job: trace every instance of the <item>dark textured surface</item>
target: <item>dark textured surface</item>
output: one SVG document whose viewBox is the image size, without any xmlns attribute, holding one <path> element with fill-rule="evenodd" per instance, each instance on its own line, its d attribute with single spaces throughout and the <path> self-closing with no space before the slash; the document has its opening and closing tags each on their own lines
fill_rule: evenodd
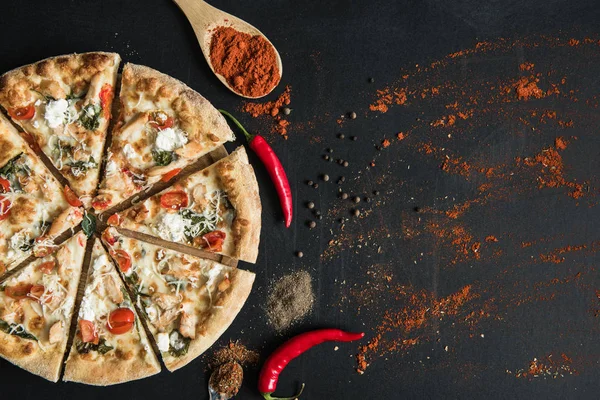
<svg viewBox="0 0 600 400">
<path fill-rule="evenodd" d="M 342 172 L 350 178 L 376 154 L 373 147 L 386 133 L 398 131 L 409 116 L 396 111 L 378 119 L 362 120 L 343 128 L 347 135 L 360 135 L 361 145 L 336 139 L 336 116 L 352 110 L 363 110 L 371 101 L 367 77 L 375 77 L 377 86 L 396 79 L 400 68 L 430 62 L 460 49 L 473 47 L 478 41 L 535 34 L 596 35 L 600 11 L 596 1 L 335 1 L 215 1 L 211 3 L 259 27 L 280 50 L 284 66 L 283 84 L 293 85 L 292 121 L 302 122 L 324 114 L 311 131 L 291 128 L 289 140 L 267 135 L 287 169 L 296 201 L 295 221 L 289 231 L 282 227 L 276 195 L 263 168 L 255 162 L 263 206 L 263 228 L 258 264 L 239 264 L 257 273 L 256 285 L 247 304 L 219 343 L 239 339 L 250 348 L 259 349 L 264 356 L 292 333 L 315 327 L 335 326 L 372 333 L 376 320 L 367 313 L 358 314 L 354 303 L 339 303 L 344 290 L 336 281 L 364 282 L 364 267 L 374 263 L 394 262 L 400 279 L 445 295 L 464 285 L 485 277 L 500 261 L 439 272 L 445 255 L 435 253 L 416 268 L 410 268 L 416 251 L 406 239 L 387 240 L 381 255 L 374 251 L 342 251 L 329 260 L 320 260 L 337 222 L 328 217 L 312 231 L 304 226 L 309 214 L 302 203 L 313 199 L 323 212 L 336 201 L 335 181 L 341 170 L 320 160 L 323 149 L 330 146 L 352 164 Z M 590 293 L 573 292 L 558 303 L 516 311 L 506 317 L 518 323 L 485 325 L 485 340 L 457 340 L 457 350 L 447 357 L 432 343 L 416 347 L 409 355 L 378 358 L 362 377 L 354 371 L 357 345 L 344 343 L 336 353 L 326 344 L 293 362 L 283 374 L 277 394 L 292 394 L 300 381 L 307 383 L 304 399 L 431 398 L 597 398 L 598 320 L 590 316 Z M 237 111 L 241 102 L 214 77 L 204 61 L 191 27 L 176 6 L 167 0 L 139 1 L 86 1 L 53 2 L 39 1 L 3 1 L 0 29 L 0 71 L 5 71 L 43 58 L 64 53 L 103 50 L 119 52 L 124 61 L 145 64 L 186 82 L 218 107 Z M 51 384 L 0 360 L 0 397 L 10 399 L 190 399 L 207 398 L 205 364 L 200 358 L 182 370 L 115 387 L 103 389 L 63 383 Z M 532 238 L 542 229 L 550 236 L 568 231 L 574 241 L 587 242 L 597 239 L 597 208 L 574 209 L 570 198 L 542 194 L 510 203 L 497 211 L 502 217 L 485 210 L 472 216 L 471 227 L 479 232 L 520 230 L 522 238 Z M 397 201 L 387 201 L 389 205 L 345 229 L 368 230 L 383 225 L 390 231 L 399 231 L 401 214 L 417 206 L 407 200 L 414 195 L 420 205 L 435 206 L 438 197 L 449 192 L 459 197 L 473 188 L 454 178 L 443 177 L 433 161 L 427 164 L 395 146 L 377 160 L 403 178 L 404 186 L 396 191 Z M 285 336 L 278 336 L 268 327 L 263 308 L 271 280 L 303 266 L 314 276 L 317 299 L 312 316 Z M 577 375 L 555 380 L 517 380 L 504 370 L 526 368 L 528 360 L 558 349 L 589 358 L 586 367 Z M 588 141 L 581 147 L 575 170 L 584 176 L 598 167 L 598 138 L 588 126 L 580 126 L 577 133 Z M 512 127 L 510 120 L 495 126 L 488 141 L 499 152 L 532 144 L 525 138 L 502 138 Z M 249 370 L 239 398 L 256 400 L 256 371 Z M 587 73 L 580 86 L 599 90 L 595 64 L 586 63 L 585 54 L 581 60 Z M 523 48 L 499 60 L 490 60 L 490 70 L 523 61 Z M 521 271 L 515 280 L 537 280 L 559 268 L 550 264 L 545 271 Z M 326 171 L 334 181 L 315 190 L 302 183 Z M 346 186 L 350 192 L 367 193 L 377 187 L 368 178 Z M 251 131 L 258 127 L 257 122 L 245 117 L 241 119 Z M 310 144 L 310 134 L 323 137 L 322 143 Z M 598 259 L 592 255 L 582 260 L 591 267 Z M 305 252 L 302 260 L 293 256 L 296 249 Z M 535 54 L 541 62 L 546 57 L 542 49 Z M 460 369 L 469 362 L 482 368 Z M 579 64 L 570 62 L 571 73 Z M 551 143 L 552 133 L 542 140 Z M 501 262 L 511 263 L 510 255 Z M 402 157 L 406 163 L 394 163 Z"/>
</svg>

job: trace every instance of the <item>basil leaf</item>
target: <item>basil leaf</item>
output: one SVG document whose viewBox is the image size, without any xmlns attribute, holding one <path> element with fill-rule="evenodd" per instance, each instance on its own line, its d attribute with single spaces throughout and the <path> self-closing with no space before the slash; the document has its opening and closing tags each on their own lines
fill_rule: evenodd
<svg viewBox="0 0 600 400">
<path fill-rule="evenodd" d="M 32 89 L 31 90 L 38 94 L 42 97 L 48 102 L 49 101 L 55 101 L 58 100 L 53 97 L 54 96 L 46 95 L 36 90 Z M 68 95 L 67 98 L 68 100 Z"/>
<path fill-rule="evenodd" d="M 102 109 L 101 109 L 100 105 L 89 104 L 88 106 L 84 107 L 79 117 L 79 121 L 83 127 L 84 127 L 88 130 L 92 131 L 98 129 L 100 123 L 99 120 L 101 113 Z"/>
<path fill-rule="evenodd" d="M 20 158 L 23 153 L 19 153 L 19 154 L 11 159 L 1 168 L 0 169 L 0 175 L 1 175 L 8 179 L 11 175 L 15 174 L 19 169 L 16 165 L 16 161 Z"/>
<path fill-rule="evenodd" d="M 26 252 L 32 249 L 34 245 L 35 241 L 34 239 L 30 239 L 30 240 L 22 244 L 19 248 L 22 252 Z"/>
<path fill-rule="evenodd" d="M 96 351 L 103 355 L 114 349 L 115 348 L 111 346 L 107 344 L 106 345 L 106 341 L 103 337 L 102 339 L 100 339 L 98 344 L 94 344 L 90 342 L 86 343 L 80 340 L 77 341 L 76 346 L 78 353 L 83 354 L 89 353 L 91 351 Z"/>
<path fill-rule="evenodd" d="M 192 339 L 182 336 L 178 330 L 173 330 L 169 336 L 169 352 L 172 356 L 176 357 L 180 357 L 186 355 L 188 351 L 191 340 Z M 174 348 L 173 342 L 178 343 Z M 175 336 L 175 338 L 171 337 Z"/>
<path fill-rule="evenodd" d="M 209 232 L 209 230 L 206 226 L 202 229 L 198 230 L 195 229 L 196 225 L 204 223 L 206 219 L 203 215 L 195 212 L 190 209 L 181 209 L 179 212 L 182 218 L 188 220 L 189 222 L 184 229 L 184 234 L 187 240 L 191 242 L 194 238 L 202 235 Z"/>
<path fill-rule="evenodd" d="M 71 167 L 71 171 L 76 178 L 77 176 L 84 175 L 87 171 L 89 169 L 98 167 L 97 166 L 97 164 L 92 156 L 91 155 L 88 161 L 77 161 L 69 162 L 65 165 L 67 165 Z"/>
<path fill-rule="evenodd" d="M 168 151 L 152 150 L 152 155 L 155 162 L 158 166 L 165 166 L 170 164 L 173 160 L 173 152 Z"/>
<path fill-rule="evenodd" d="M 84 232 L 88 238 L 92 238 L 91 237 L 95 231 L 96 227 L 96 219 L 94 215 L 86 211 L 82 222 L 82 228 Z"/>
<path fill-rule="evenodd" d="M 10 324 L 6 321 L 0 320 L 0 331 L 4 331 L 5 333 L 20 337 L 24 339 L 38 341 L 38 340 L 35 336 L 28 332 L 24 330 L 19 332 L 19 331 L 14 330 L 17 325 L 18 324 Z M 11 332 L 12 329 L 12 334 Z"/>
</svg>

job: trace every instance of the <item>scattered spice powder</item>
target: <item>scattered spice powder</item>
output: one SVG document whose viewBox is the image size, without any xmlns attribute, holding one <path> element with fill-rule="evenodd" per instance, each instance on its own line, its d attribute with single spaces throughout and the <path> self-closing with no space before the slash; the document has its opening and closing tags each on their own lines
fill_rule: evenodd
<svg viewBox="0 0 600 400">
<path fill-rule="evenodd" d="M 307 271 L 301 270 L 292 273 L 281 278 L 273 284 L 273 288 L 267 302 L 267 314 L 270 324 L 278 331 L 284 331 L 310 313 L 312 309 L 314 301 L 314 295 L 312 287 L 312 279 L 310 275 Z"/>
<path fill-rule="evenodd" d="M 558 360 L 552 353 L 542 359 L 533 358 L 530 362 L 528 368 L 517 370 L 514 374 L 516 378 L 524 378 L 528 379 L 541 378 L 545 379 L 550 378 L 554 379 L 563 378 L 567 375 L 577 375 L 578 371 L 573 366 L 573 360 L 563 352 Z M 511 370 L 506 373 L 512 374 Z"/>
<path fill-rule="evenodd" d="M 214 389 L 218 393 L 227 396 L 234 396 L 238 393 L 243 381 L 243 370 L 240 364 L 234 361 L 230 361 L 217 367 L 210 377 L 209 382 L 209 386 Z"/>
<path fill-rule="evenodd" d="M 208 363 L 210 369 L 214 370 L 221 365 L 234 361 L 238 363 L 242 366 L 256 365 L 259 360 L 259 355 L 256 351 L 250 350 L 238 341 L 231 341 L 226 345 L 216 350 L 210 357 Z"/>
<path fill-rule="evenodd" d="M 281 78 L 275 49 L 262 35 L 252 35 L 238 31 L 231 27 L 219 26 L 213 30 L 210 47 L 210 59 L 215 72 L 223 76 L 233 89 L 244 96 L 251 97 L 261 97 L 267 94 L 276 87 Z"/>
<path fill-rule="evenodd" d="M 272 131 L 276 132 L 283 136 L 287 139 L 289 123 L 284 117 L 280 111 L 283 106 L 288 106 L 291 102 L 291 88 L 288 84 L 283 93 L 280 94 L 276 100 L 262 103 L 252 102 L 245 102 L 242 107 L 242 111 L 248 113 L 255 118 L 263 116 L 271 117 L 273 120 Z"/>
</svg>

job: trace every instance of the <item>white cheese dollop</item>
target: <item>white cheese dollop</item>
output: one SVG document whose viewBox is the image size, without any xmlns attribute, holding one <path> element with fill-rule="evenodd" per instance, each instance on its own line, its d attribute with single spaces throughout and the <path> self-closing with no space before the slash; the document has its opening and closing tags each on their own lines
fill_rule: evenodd
<svg viewBox="0 0 600 400">
<path fill-rule="evenodd" d="M 132 159 L 136 157 L 137 155 L 131 144 L 127 143 L 123 148 L 123 152 L 128 159 Z"/>
<path fill-rule="evenodd" d="M 79 314 L 79 318 L 85 320 L 93 322 L 95 319 L 95 312 L 93 306 L 92 296 L 91 293 L 86 293 L 81 303 Z"/>
<path fill-rule="evenodd" d="M 169 336 L 167 333 L 159 333 L 157 336 L 157 343 L 158 349 L 162 352 L 167 352 L 169 349 L 169 343 L 170 345 Z"/>
<path fill-rule="evenodd" d="M 64 124 L 67 124 L 74 121 L 77 117 L 77 113 L 75 109 L 71 106 L 67 100 L 63 99 L 56 100 L 52 100 L 47 103 L 44 117 L 47 123 L 50 128 L 56 128 Z"/>
<path fill-rule="evenodd" d="M 110 269 L 108 267 L 110 264 L 108 257 L 104 254 L 103 254 L 98 257 L 95 260 L 92 267 L 93 267 L 94 272 L 98 272 L 103 273 L 101 272 L 106 272 Z"/>
<path fill-rule="evenodd" d="M 186 222 L 182 216 L 177 213 L 170 214 L 165 214 L 161 221 L 157 226 L 158 234 L 162 239 L 177 242 L 181 242 L 185 241 L 185 234 Z"/>
<path fill-rule="evenodd" d="M 178 129 L 167 128 L 158 132 L 156 140 L 156 145 L 157 149 L 164 151 L 172 151 L 185 145 L 188 141 L 186 134 L 182 131 Z"/>
<path fill-rule="evenodd" d="M 219 276 L 221 272 L 222 268 L 218 265 L 214 265 L 209 269 L 207 274 L 206 275 L 208 279 L 205 285 L 209 288 L 214 285 L 214 284 L 216 280 Z"/>
<path fill-rule="evenodd" d="M 111 160 L 107 162 L 106 167 L 106 175 L 108 176 L 112 176 L 117 173 L 118 169 L 117 164 L 113 161 Z"/>
</svg>

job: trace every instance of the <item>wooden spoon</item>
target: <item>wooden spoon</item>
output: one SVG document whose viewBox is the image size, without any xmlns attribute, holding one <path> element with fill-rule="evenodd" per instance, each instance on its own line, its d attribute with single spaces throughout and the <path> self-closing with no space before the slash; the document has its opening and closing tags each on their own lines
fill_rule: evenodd
<svg viewBox="0 0 600 400">
<path fill-rule="evenodd" d="M 246 22 L 232 15 L 222 11 L 210 5 L 202 0 L 173 0 L 184 13 L 192 25 L 203 54 L 211 69 L 223 84 L 233 92 L 243 97 L 253 99 L 264 97 L 274 89 L 276 85 L 267 92 L 261 96 L 253 97 L 243 95 L 230 86 L 226 79 L 221 75 L 216 73 L 210 59 L 210 44 L 214 28 L 221 26 L 229 26 L 241 32 L 247 33 L 251 35 L 260 35 L 272 45 L 275 52 L 280 76 L 282 76 L 283 72 L 281 58 L 278 52 L 270 41 L 258 29 Z"/>
</svg>

